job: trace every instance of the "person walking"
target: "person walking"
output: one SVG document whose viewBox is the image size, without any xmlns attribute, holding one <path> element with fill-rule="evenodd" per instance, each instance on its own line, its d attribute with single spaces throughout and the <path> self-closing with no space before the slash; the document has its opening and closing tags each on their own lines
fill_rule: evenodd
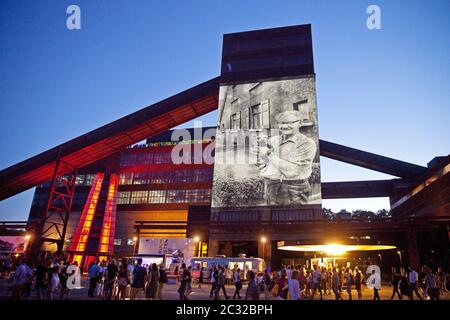
<svg viewBox="0 0 450 320">
<path fill-rule="evenodd" d="M 224 296 L 224 298 L 227 300 L 231 298 L 227 295 L 227 294 L 225 286 L 225 281 L 224 268 L 223 266 L 219 266 L 217 283 L 215 291 L 215 299 L 216 301 L 219 297 L 220 288 L 221 289 L 222 289 Z"/>
<path fill-rule="evenodd" d="M 215 291 L 217 283 L 218 272 L 216 266 L 213 266 L 210 270 L 210 275 L 209 275 L 211 286 L 210 294 L 210 298 L 212 298 L 215 293 Z"/>
<path fill-rule="evenodd" d="M 372 270 L 372 284 L 374 292 L 374 296 L 373 300 L 380 300 L 379 291 L 381 288 L 381 283 L 380 274 L 375 272 L 375 270 Z"/>
<path fill-rule="evenodd" d="M 400 280 L 399 284 L 400 292 L 400 300 L 404 299 L 403 298 L 403 296 L 407 296 L 409 299 L 409 284 L 408 275 L 405 269 L 403 268 L 404 267 L 400 268 Z"/>
<path fill-rule="evenodd" d="M 241 300 L 240 291 L 242 288 L 242 284 L 240 274 L 240 269 L 238 268 L 234 271 L 233 280 L 235 287 L 235 291 L 233 297 L 233 299 L 236 299 L 236 297 Z"/>
<path fill-rule="evenodd" d="M 397 294 L 399 298 L 400 301 L 401 299 L 401 295 L 399 291 L 400 274 L 398 273 L 396 267 L 392 267 L 391 272 L 392 270 L 391 283 L 393 290 L 390 300 L 393 300 L 395 296 L 395 294 Z"/>
<path fill-rule="evenodd" d="M 418 289 L 418 274 L 410 265 L 409 270 L 409 275 L 408 273 L 409 282 L 409 295 L 410 300 L 413 300 L 414 299 L 413 294 L 415 293 L 420 300 L 423 300 L 422 296 L 419 294 Z"/>
<path fill-rule="evenodd" d="M 427 267 L 425 270 L 426 271 L 425 282 L 426 289 L 425 289 L 428 296 L 431 300 L 440 300 L 440 290 L 438 285 L 438 281 L 436 275 L 434 274 L 433 273 L 431 269 Z"/>
</svg>

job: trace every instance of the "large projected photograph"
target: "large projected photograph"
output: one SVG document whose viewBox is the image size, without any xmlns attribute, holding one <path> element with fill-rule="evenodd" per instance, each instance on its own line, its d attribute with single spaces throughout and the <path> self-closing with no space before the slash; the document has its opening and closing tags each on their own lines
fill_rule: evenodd
<svg viewBox="0 0 450 320">
<path fill-rule="evenodd" d="M 221 86 L 219 98 L 218 129 L 216 136 L 216 147 L 212 207 L 217 208 L 259 206 L 280 206 L 321 205 L 320 171 L 315 80 L 313 76 L 296 79 L 261 82 Z"/>
</svg>

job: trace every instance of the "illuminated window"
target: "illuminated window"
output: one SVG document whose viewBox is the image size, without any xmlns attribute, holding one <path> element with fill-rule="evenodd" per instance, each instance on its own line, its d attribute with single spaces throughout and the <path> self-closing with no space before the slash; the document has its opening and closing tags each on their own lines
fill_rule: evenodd
<svg viewBox="0 0 450 320">
<path fill-rule="evenodd" d="M 138 173 L 134 173 L 133 185 L 134 184 L 147 184 L 148 182 L 148 174 L 145 172 L 142 172 Z"/>
<path fill-rule="evenodd" d="M 131 193 L 131 197 L 130 204 L 140 204 L 145 203 L 147 202 L 148 192 L 149 191 L 134 191 Z"/>
<path fill-rule="evenodd" d="M 165 203 L 166 201 L 166 191 L 164 190 L 149 190 L 148 193 L 148 203 Z"/>
<path fill-rule="evenodd" d="M 186 190 L 168 190 L 167 193 L 167 203 L 180 203 L 187 202 L 187 200 L 185 196 L 186 192 Z"/>
<path fill-rule="evenodd" d="M 133 178 L 133 173 L 129 172 L 131 173 L 121 173 L 119 177 L 119 184 L 122 185 L 128 185 L 132 184 Z"/>
<path fill-rule="evenodd" d="M 117 204 L 129 204 L 130 202 L 130 198 L 131 192 L 127 191 L 125 192 L 119 192 L 118 195 Z"/>
<path fill-rule="evenodd" d="M 114 239 L 114 245 L 116 246 L 120 246 L 121 244 L 121 240 L 123 239 Z"/>
</svg>

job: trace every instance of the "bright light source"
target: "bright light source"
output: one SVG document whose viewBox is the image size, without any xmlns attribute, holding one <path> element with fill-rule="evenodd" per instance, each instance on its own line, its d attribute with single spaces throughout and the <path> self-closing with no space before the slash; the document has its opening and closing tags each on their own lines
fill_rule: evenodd
<svg viewBox="0 0 450 320">
<path fill-rule="evenodd" d="M 30 235 L 26 235 L 25 238 L 27 240 L 28 240 L 32 237 Z"/>
<path fill-rule="evenodd" d="M 264 237 L 261 237 L 261 241 L 262 243 L 266 243 L 267 240 L 266 237 L 262 236 Z"/>
<path fill-rule="evenodd" d="M 199 242 L 200 240 L 201 239 L 197 236 L 195 236 L 194 239 L 195 242 Z"/>
<path fill-rule="evenodd" d="M 400 255 L 402 253 L 400 251 L 396 251 L 398 252 L 396 253 Z"/>
<path fill-rule="evenodd" d="M 303 245 L 295 245 L 281 246 L 277 248 L 280 250 L 296 251 L 311 252 L 323 252 L 332 255 L 342 255 L 349 251 L 372 251 L 385 250 L 396 249 L 396 246 L 384 245 L 345 245 L 339 244 L 317 245 L 310 245 L 307 244 Z"/>
<path fill-rule="evenodd" d="M 328 244 L 330 245 L 325 245 L 322 251 L 330 255 L 342 255 L 346 253 L 346 246 L 337 244 Z"/>
<path fill-rule="evenodd" d="M 137 237 L 135 237 L 134 236 L 133 241 L 137 241 Z"/>
</svg>

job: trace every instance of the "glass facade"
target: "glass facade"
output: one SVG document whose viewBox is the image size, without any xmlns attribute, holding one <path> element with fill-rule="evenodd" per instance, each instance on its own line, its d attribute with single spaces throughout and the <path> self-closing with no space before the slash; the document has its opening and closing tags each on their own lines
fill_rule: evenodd
<svg viewBox="0 0 450 320">
<path fill-rule="evenodd" d="M 134 191 L 122 191 L 118 193 L 118 204 L 126 205 L 129 204 L 152 204 L 175 203 L 209 203 L 211 198 L 211 189 L 178 189 L 176 190 L 156 190 Z"/>
<path fill-rule="evenodd" d="M 189 169 L 173 170 L 163 171 L 141 172 L 135 172 L 121 173 L 119 179 L 119 185 L 139 185 L 154 184 L 177 183 L 207 182 L 211 182 L 213 177 L 213 168 L 201 168 L 199 169 Z"/>
</svg>

